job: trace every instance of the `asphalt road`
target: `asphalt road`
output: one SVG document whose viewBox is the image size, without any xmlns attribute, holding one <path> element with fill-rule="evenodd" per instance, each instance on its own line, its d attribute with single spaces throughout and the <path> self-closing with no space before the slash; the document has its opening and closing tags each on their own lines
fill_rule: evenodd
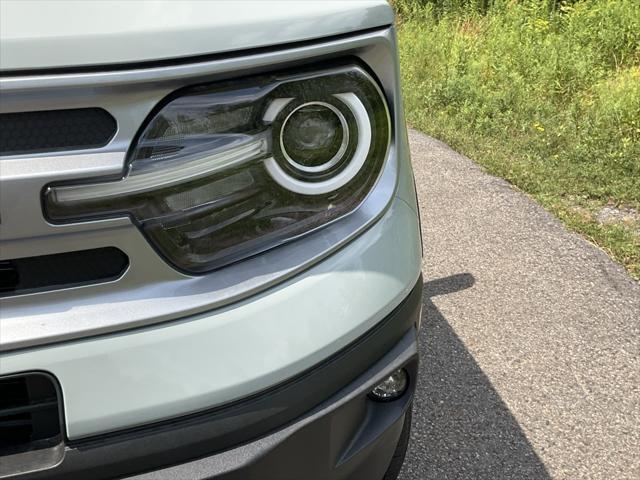
<svg viewBox="0 0 640 480">
<path fill-rule="evenodd" d="M 640 479 L 640 285 L 600 250 L 564 228 L 552 215 L 502 180 L 489 175 L 471 161 L 437 141 L 416 132 L 409 133 L 421 209 L 425 255 L 423 270 L 425 279 L 420 378 L 415 402 L 413 432 L 401 479 Z"/>
</svg>

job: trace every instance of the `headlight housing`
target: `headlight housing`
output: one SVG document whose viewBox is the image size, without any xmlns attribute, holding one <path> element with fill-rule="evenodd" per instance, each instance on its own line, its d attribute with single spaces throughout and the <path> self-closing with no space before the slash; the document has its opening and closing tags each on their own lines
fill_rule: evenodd
<svg viewBox="0 0 640 480">
<path fill-rule="evenodd" d="M 189 88 L 173 94 L 152 114 L 129 152 L 126 171 L 120 180 L 82 185 L 54 185 L 46 189 L 44 199 L 46 216 L 56 223 L 126 214 L 130 216 L 159 252 L 175 267 L 189 273 L 202 273 L 219 268 L 295 239 L 345 216 L 357 209 L 376 183 L 386 159 L 390 136 L 389 115 L 384 97 L 372 78 L 359 66 L 344 66 L 328 70 L 276 74 Z"/>
</svg>

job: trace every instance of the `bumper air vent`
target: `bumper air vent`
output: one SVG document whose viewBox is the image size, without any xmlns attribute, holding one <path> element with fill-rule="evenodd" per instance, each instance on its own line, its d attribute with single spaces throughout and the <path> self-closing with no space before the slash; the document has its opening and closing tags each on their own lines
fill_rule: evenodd
<svg viewBox="0 0 640 480">
<path fill-rule="evenodd" d="M 52 377 L 41 373 L 30 373 L 4 377 L 0 378 L 0 478 L 16 474 L 48 468 L 56 464 L 61 460 L 64 453 L 61 425 L 61 405 L 57 387 Z"/>
</svg>

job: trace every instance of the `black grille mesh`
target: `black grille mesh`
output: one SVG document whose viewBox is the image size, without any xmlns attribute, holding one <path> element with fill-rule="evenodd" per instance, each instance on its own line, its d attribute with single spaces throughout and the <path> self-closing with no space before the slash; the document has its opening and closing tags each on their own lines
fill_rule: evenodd
<svg viewBox="0 0 640 480">
<path fill-rule="evenodd" d="M 112 280 L 123 274 L 129 263 L 128 258 L 121 250 L 114 247 L 101 248 L 33 257 L 29 257 L 0 261 L 0 297 L 24 294 L 39 291 L 56 289 L 102 282 Z"/>
<path fill-rule="evenodd" d="M 31 153 L 98 148 L 107 144 L 116 133 L 116 120 L 106 111 L 99 108 L 74 109 L 0 114 L 0 155 L 13 155 Z"/>
</svg>

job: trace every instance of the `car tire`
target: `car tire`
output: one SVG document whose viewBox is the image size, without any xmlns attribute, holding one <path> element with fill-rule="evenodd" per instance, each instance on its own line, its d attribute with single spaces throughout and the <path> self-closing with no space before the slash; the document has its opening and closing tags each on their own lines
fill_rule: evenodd
<svg viewBox="0 0 640 480">
<path fill-rule="evenodd" d="M 396 480 L 398 477 L 402 467 L 408 446 L 410 436 L 412 419 L 412 403 L 406 411 L 402 431 L 391 461 L 387 471 L 382 480 Z"/>
</svg>

